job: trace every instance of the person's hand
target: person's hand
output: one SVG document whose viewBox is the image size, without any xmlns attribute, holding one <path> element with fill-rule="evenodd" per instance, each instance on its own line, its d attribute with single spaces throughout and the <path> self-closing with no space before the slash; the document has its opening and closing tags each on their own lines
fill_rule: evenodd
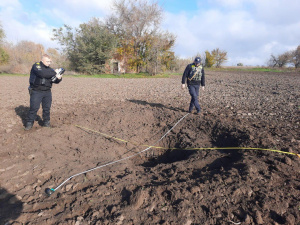
<svg viewBox="0 0 300 225">
<path fill-rule="evenodd" d="M 62 75 L 58 74 L 56 74 L 57 79 L 59 79 L 59 81 L 62 77 Z"/>
<path fill-rule="evenodd" d="M 182 84 L 181 87 L 183 90 L 185 88 L 185 84 Z"/>
<path fill-rule="evenodd" d="M 203 85 L 202 88 L 203 92 L 205 89 L 205 87 Z"/>
</svg>

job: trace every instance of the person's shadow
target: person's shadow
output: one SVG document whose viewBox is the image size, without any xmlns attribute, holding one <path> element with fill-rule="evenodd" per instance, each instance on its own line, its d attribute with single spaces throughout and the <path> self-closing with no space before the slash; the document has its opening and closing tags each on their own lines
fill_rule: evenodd
<svg viewBox="0 0 300 225">
<path fill-rule="evenodd" d="M 15 108 L 16 115 L 17 114 L 22 120 L 23 126 L 27 125 L 26 124 L 26 121 L 29 109 L 30 108 L 22 105 L 21 105 Z M 43 124 L 42 123 L 42 118 L 38 115 L 37 114 L 35 121 L 38 121 L 39 125 Z"/>
<path fill-rule="evenodd" d="M 187 112 L 181 108 L 171 107 L 166 106 L 160 103 L 150 103 L 146 101 L 142 100 L 129 99 L 128 101 L 136 104 L 144 105 L 148 105 L 152 107 L 163 108 L 165 108 L 171 110 L 185 112 Z"/>
<path fill-rule="evenodd" d="M 22 212 L 23 208 L 23 202 L 18 199 L 15 195 L 11 194 L 5 189 L 1 187 L 0 188 L 0 224 L 9 224 L 7 223 L 11 220 L 15 220 L 19 217 Z"/>
</svg>

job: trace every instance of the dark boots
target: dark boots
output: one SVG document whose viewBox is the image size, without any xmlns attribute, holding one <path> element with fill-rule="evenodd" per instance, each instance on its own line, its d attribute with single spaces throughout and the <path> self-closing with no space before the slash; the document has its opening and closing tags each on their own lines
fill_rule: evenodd
<svg viewBox="0 0 300 225">
<path fill-rule="evenodd" d="M 33 122 L 27 122 L 25 126 L 25 130 L 30 130 L 33 126 Z M 50 121 L 44 121 L 43 123 L 43 127 L 47 127 L 50 128 Z"/>
<path fill-rule="evenodd" d="M 33 127 L 33 123 L 31 122 L 27 122 L 25 126 L 25 130 L 29 130 Z"/>
<path fill-rule="evenodd" d="M 44 121 L 43 124 L 44 127 L 49 127 L 50 129 L 50 121 L 48 120 L 49 121 Z"/>
</svg>

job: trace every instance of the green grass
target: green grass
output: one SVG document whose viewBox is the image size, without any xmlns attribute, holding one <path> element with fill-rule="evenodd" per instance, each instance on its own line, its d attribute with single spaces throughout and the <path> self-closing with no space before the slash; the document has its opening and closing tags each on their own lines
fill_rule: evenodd
<svg viewBox="0 0 300 225">
<path fill-rule="evenodd" d="M 244 67 L 226 67 L 224 68 L 205 68 L 205 70 L 210 71 L 241 71 L 252 72 L 250 71 L 257 72 L 287 72 L 291 70 L 286 69 L 279 69 L 269 68 L 253 67 L 248 67 L 250 68 Z"/>
<path fill-rule="evenodd" d="M 290 72 L 295 70 L 285 69 L 281 69 L 263 68 L 255 67 L 251 68 L 243 67 L 233 67 L 215 68 L 210 68 L 204 67 L 204 69 L 206 72 L 209 71 L 216 71 L 223 72 L 221 71 L 242 72 L 263 72 L 261 73 L 268 72 Z M 174 73 L 171 75 L 178 75 L 182 76 L 183 72 L 181 73 Z"/>
<path fill-rule="evenodd" d="M 171 76 L 168 74 L 162 74 L 154 75 L 152 76 L 146 73 L 140 73 L 136 74 L 132 73 L 134 74 L 117 74 L 119 75 L 111 74 L 104 74 L 86 75 L 65 75 L 68 76 L 77 77 L 94 78 L 167 78 Z"/>
<path fill-rule="evenodd" d="M 30 74 L 12 74 L 0 73 L 0 76 L 27 76 Z"/>
<path fill-rule="evenodd" d="M 154 75 L 153 76 L 148 74 L 149 73 L 140 73 L 134 74 L 136 73 L 128 74 L 117 74 L 119 75 L 113 74 L 105 74 L 85 75 L 63 75 L 66 77 L 74 77 L 95 78 L 169 78 L 169 77 L 174 75 L 178 76 L 182 76 L 183 71 L 180 73 L 169 73 Z M 208 68 L 204 67 L 205 71 L 221 71 L 219 72 L 226 71 L 233 71 L 237 72 L 241 71 L 250 72 L 288 72 L 295 71 L 295 69 L 291 68 L 276 69 L 272 68 L 251 67 L 234 67 L 214 68 Z M 8 74 L 0 73 L 0 76 L 29 76 L 29 74 Z"/>
<path fill-rule="evenodd" d="M 253 69 L 249 69 L 249 71 L 253 71 L 264 72 L 284 72 L 284 70 L 277 69 L 263 68 L 251 68 Z"/>
<path fill-rule="evenodd" d="M 64 75 L 64 77 L 74 77 L 91 78 L 167 78 L 171 76 L 173 74 L 163 74 L 153 75 L 153 76 L 146 73 L 139 73 L 137 74 L 122 74 L 118 75 L 112 74 L 104 74 L 86 75 Z M 0 73 L 0 76 L 29 76 L 29 74 L 8 74 Z"/>
</svg>

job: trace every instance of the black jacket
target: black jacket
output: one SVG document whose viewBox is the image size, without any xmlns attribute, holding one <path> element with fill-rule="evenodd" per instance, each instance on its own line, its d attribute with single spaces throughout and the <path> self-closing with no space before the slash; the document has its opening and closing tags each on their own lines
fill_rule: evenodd
<svg viewBox="0 0 300 225">
<path fill-rule="evenodd" d="M 52 77 L 56 76 L 56 72 L 50 67 L 45 66 L 42 61 L 41 62 L 35 63 L 32 67 L 29 80 L 30 86 L 33 90 L 46 91 L 51 89 L 53 81 L 52 83 L 51 79 Z M 62 82 L 60 81 L 63 79 L 57 79 L 53 82 L 56 83 Z"/>
<path fill-rule="evenodd" d="M 198 85 L 205 86 L 205 73 L 203 68 L 202 66 L 201 73 L 201 79 L 190 79 L 193 77 L 192 70 L 193 72 L 193 68 L 197 68 L 194 63 L 190 63 L 192 64 L 188 64 L 183 74 L 182 79 L 182 84 L 185 84 L 187 80 L 187 84 L 190 85 Z"/>
</svg>

